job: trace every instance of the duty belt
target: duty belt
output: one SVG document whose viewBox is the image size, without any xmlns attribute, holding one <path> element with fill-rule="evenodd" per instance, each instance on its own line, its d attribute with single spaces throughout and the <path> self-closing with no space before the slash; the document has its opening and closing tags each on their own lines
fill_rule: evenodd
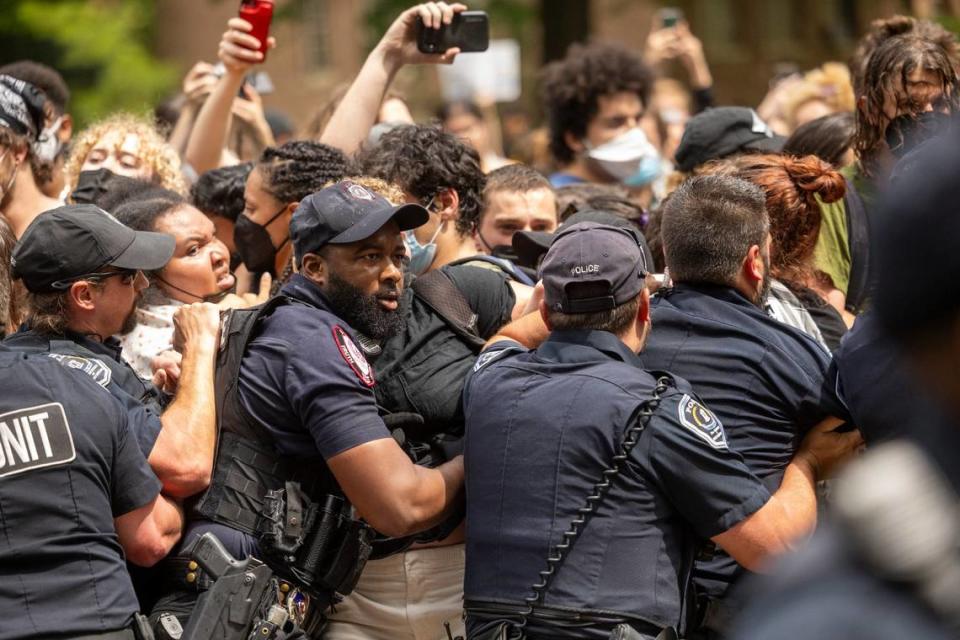
<svg viewBox="0 0 960 640">
<path fill-rule="evenodd" d="M 559 627 L 570 625 L 594 624 L 602 628 L 611 628 L 619 624 L 627 624 L 642 634 L 655 637 L 664 630 L 663 626 L 641 618 L 612 612 L 602 612 L 567 609 L 539 605 L 534 607 L 532 612 L 527 616 L 528 620 Z M 486 619 L 500 617 L 507 619 L 515 618 L 527 611 L 527 605 L 514 605 L 496 602 L 464 600 L 464 609 L 467 614 Z"/>
</svg>

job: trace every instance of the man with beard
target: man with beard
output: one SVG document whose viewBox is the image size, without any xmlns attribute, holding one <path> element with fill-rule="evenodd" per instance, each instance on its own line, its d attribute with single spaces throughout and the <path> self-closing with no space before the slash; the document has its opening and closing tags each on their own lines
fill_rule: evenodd
<svg viewBox="0 0 960 640">
<path fill-rule="evenodd" d="M 808 430 L 831 416 L 848 421 L 848 412 L 835 391 L 828 353 L 811 337 L 768 316 L 763 309 L 769 281 L 770 232 L 764 192 L 753 184 L 732 177 L 708 176 L 689 179 L 671 196 L 664 208 L 661 231 L 666 265 L 675 286 L 659 293 L 651 304 L 653 330 L 642 358 L 648 369 L 669 371 L 686 379 L 724 425 L 730 448 L 742 455 L 749 469 L 773 491 L 780 485 L 785 470 Z M 745 570 L 729 556 L 718 552 L 713 558 L 698 560 L 693 576 L 704 618 L 701 638 L 722 632 L 731 603 L 724 601 L 728 589 Z"/>
<path fill-rule="evenodd" d="M 426 223 L 429 213 L 418 204 L 395 206 L 358 184 L 346 180 L 303 198 L 293 215 L 289 230 L 298 272 L 281 288 L 279 295 L 255 312 L 250 325 L 231 317 L 227 322 L 226 343 L 217 369 L 220 445 L 210 489 L 199 499 L 184 537 L 185 546 L 204 532 L 213 532 L 236 558 L 259 557 L 311 599 L 305 625 L 312 632 L 321 626 L 324 612 L 338 594 L 349 594 L 364 564 L 367 525 L 390 537 L 403 537 L 437 524 L 460 496 L 464 469 L 460 456 L 433 469 L 414 465 L 391 435 L 376 407 L 373 370 L 356 341 L 354 331 L 378 341 L 400 332 L 405 324 L 400 309 L 405 251 L 402 232 Z M 343 537 L 361 541 L 300 556 L 308 544 L 277 554 L 277 545 L 263 533 L 261 513 L 269 492 L 283 494 L 287 505 L 302 504 L 304 513 L 317 508 L 339 520 L 331 525 L 321 513 L 315 525 L 305 524 L 296 537 L 309 542 L 325 526 L 350 528 Z M 191 609 L 204 580 L 186 578 L 181 589 L 164 598 L 152 612 L 155 619 L 168 612 L 184 618 Z M 351 567 L 350 578 L 332 577 L 317 568 L 330 565 Z M 286 539 L 289 516 L 279 518 Z M 189 566 L 189 557 L 172 562 Z"/>
<path fill-rule="evenodd" d="M 46 354 L 68 368 L 82 370 L 123 404 L 135 440 L 163 485 L 164 494 L 181 499 L 203 490 L 209 482 L 215 443 L 215 419 L 213 373 L 219 327 L 218 307 L 207 304 L 186 305 L 175 314 L 175 342 L 183 356 L 177 394 L 168 404 L 166 395 L 152 384 L 142 381 L 123 359 L 115 335 L 131 331 L 136 323 L 135 306 L 148 282 L 141 271 L 163 268 L 174 252 L 173 238 L 165 234 L 136 232 L 94 205 L 72 205 L 56 208 L 37 217 L 26 230 L 13 251 L 13 277 L 21 279 L 27 290 L 28 317 L 23 328 L 3 341 L 5 346 L 18 351 Z"/>
</svg>

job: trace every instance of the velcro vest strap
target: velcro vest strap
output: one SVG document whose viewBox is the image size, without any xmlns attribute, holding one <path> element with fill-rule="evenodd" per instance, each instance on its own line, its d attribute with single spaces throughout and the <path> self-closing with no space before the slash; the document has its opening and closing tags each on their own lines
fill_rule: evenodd
<svg viewBox="0 0 960 640">
<path fill-rule="evenodd" d="M 486 342 L 478 333 L 478 318 L 470 306 L 464 295 L 447 274 L 440 270 L 435 270 L 415 279 L 411 285 L 414 294 L 442 318 L 447 325 L 478 354 Z"/>
</svg>

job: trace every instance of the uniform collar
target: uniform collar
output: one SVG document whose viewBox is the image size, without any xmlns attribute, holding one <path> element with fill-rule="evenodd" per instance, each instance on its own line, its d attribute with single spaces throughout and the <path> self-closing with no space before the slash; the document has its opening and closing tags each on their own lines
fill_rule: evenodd
<svg viewBox="0 0 960 640">
<path fill-rule="evenodd" d="M 39 346 L 48 345 L 48 350 L 55 342 L 65 342 L 72 343 L 96 355 L 105 355 L 117 361 L 122 362 L 120 342 L 112 337 L 108 338 L 102 343 L 82 334 L 68 330 L 62 335 L 45 335 L 22 327 L 19 331 L 7 337 L 6 340 L 11 344 L 35 344 Z"/>
<path fill-rule="evenodd" d="M 306 277 L 295 272 L 290 278 L 281 288 L 279 293 L 286 296 L 294 298 L 311 306 L 336 314 L 318 286 Z"/>
<path fill-rule="evenodd" d="M 721 285 L 706 283 L 679 283 L 659 294 L 668 299 L 671 295 L 689 293 L 700 294 L 740 306 L 748 307 L 762 314 L 763 310 L 734 288 L 726 285 Z"/>
<path fill-rule="evenodd" d="M 610 359 L 617 360 L 643 369 L 640 357 L 634 352 L 614 334 L 604 331 L 576 329 L 578 330 L 556 330 L 551 333 L 548 338 L 537 350 L 538 354 L 544 355 L 549 358 L 566 361 L 594 361 L 598 352 Z M 575 345 L 586 349 L 569 351 L 570 345 Z"/>
</svg>

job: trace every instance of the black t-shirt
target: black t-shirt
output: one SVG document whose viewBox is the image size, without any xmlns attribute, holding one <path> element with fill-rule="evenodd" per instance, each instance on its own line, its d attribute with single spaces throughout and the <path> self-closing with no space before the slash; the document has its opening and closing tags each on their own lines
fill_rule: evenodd
<svg viewBox="0 0 960 640">
<path fill-rule="evenodd" d="M 0 541 L 0 640 L 57 636 L 72 637 L 118 630 L 129 625 L 138 606 L 112 520 L 152 501 L 160 492 L 160 483 L 148 465 L 130 429 L 126 410 L 84 373 L 69 370 L 47 356 L 28 355 L 0 348 L 0 457 L 0 510 L 3 532 Z"/>
<path fill-rule="evenodd" d="M 448 323 L 407 287 L 403 295 L 407 324 L 402 333 L 388 340 L 382 345 L 383 351 L 373 362 L 378 384 L 374 389 L 379 404 L 391 412 L 412 412 L 421 414 L 432 430 L 448 433 L 460 432 L 463 422 L 461 396 L 464 380 L 476 357 L 474 349 L 455 333 Z M 477 317 L 477 333 L 487 339 L 509 321 L 516 298 L 506 278 L 497 271 L 468 265 L 442 266 L 442 271 L 451 279 Z"/>
<path fill-rule="evenodd" d="M 839 312 L 831 305 L 811 289 L 789 283 L 784 283 L 794 294 L 819 329 L 825 343 L 833 354 L 840 348 L 841 341 L 848 329 Z"/>
</svg>

